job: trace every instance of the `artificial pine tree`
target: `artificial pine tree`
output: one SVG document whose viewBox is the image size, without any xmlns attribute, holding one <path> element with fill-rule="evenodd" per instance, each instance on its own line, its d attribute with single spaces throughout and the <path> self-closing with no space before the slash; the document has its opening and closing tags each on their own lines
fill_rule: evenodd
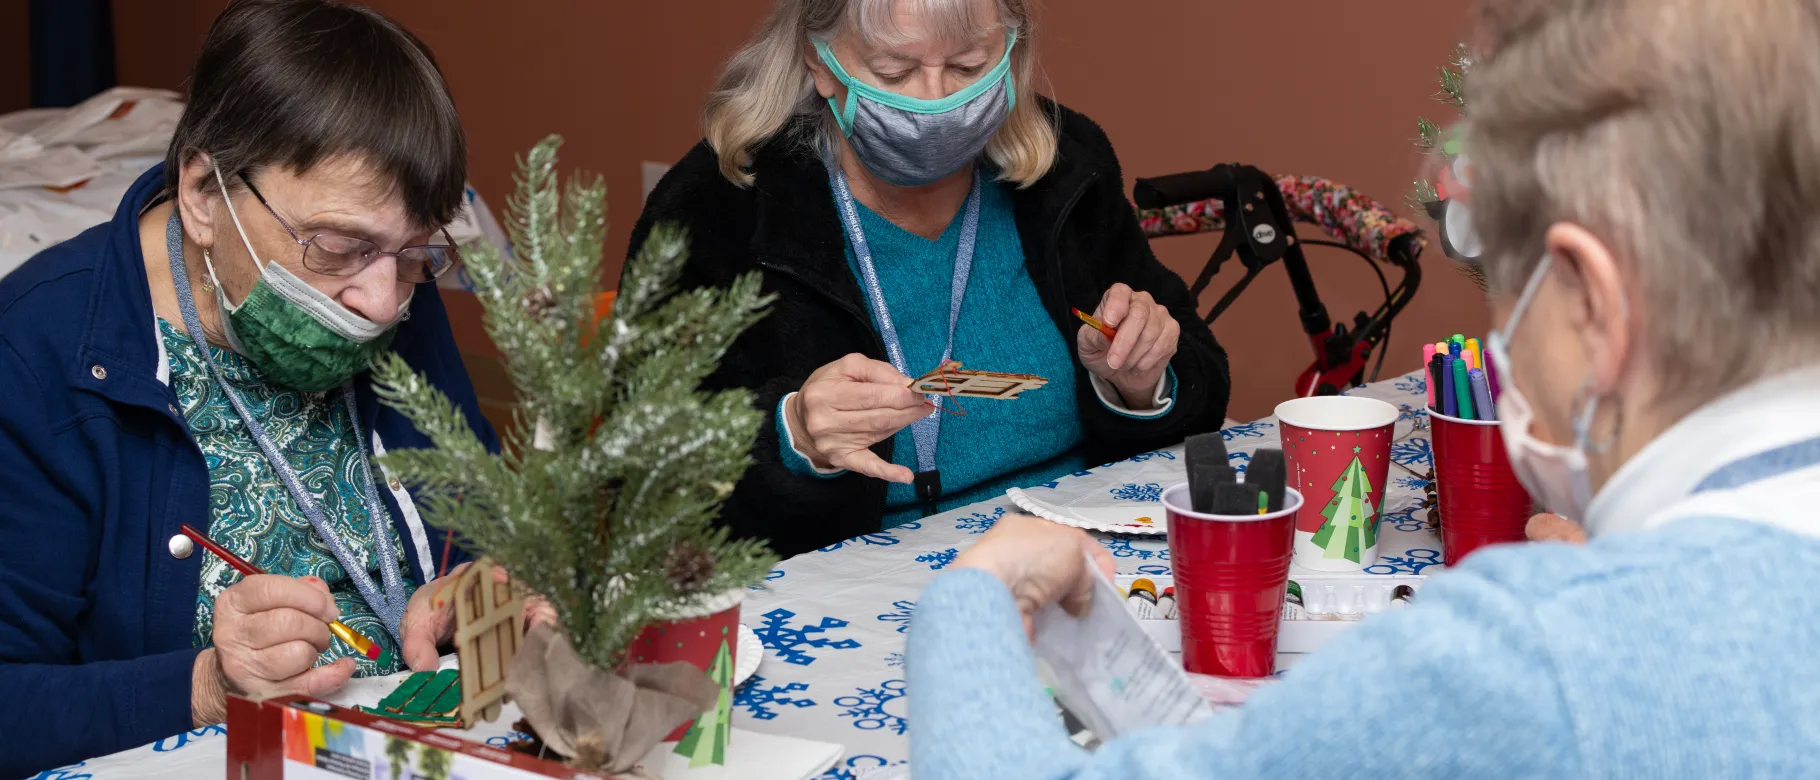
<svg viewBox="0 0 1820 780">
<path fill-rule="evenodd" d="M 1457 135 L 1457 125 L 1452 129 L 1445 128 L 1425 117 L 1418 117 L 1416 145 L 1427 154 L 1438 155 L 1441 163 L 1434 181 L 1419 178 L 1407 198 L 1411 206 L 1438 223 L 1444 252 L 1456 260 L 1474 260 L 1480 252 L 1479 242 L 1471 227 L 1470 206 L 1466 197 L 1470 165 L 1462 139 Z M 1464 44 L 1456 46 L 1447 63 L 1439 69 L 1437 100 L 1462 112 L 1466 109 L 1465 80 L 1472 62 Z M 1483 281 L 1475 263 L 1465 263 L 1461 269 L 1477 281 Z"/>
<path fill-rule="evenodd" d="M 1358 455 L 1362 448 L 1354 447 L 1354 457 L 1332 487 L 1336 495 L 1320 513 L 1327 519 L 1311 538 L 1311 542 L 1324 550 L 1323 557 L 1335 559 L 1344 558 L 1356 563 L 1362 560 L 1362 552 L 1376 544 L 1376 509 L 1370 500 L 1372 487 Z"/>
<path fill-rule="evenodd" d="M 720 691 L 715 707 L 697 717 L 675 750 L 676 754 L 690 757 L 690 767 L 697 768 L 711 764 L 724 766 L 726 748 L 730 735 L 733 664 L 728 642 L 723 638 L 709 670 L 709 676 Z"/>
<path fill-rule="evenodd" d="M 427 522 L 454 532 L 459 544 L 507 569 L 516 583 L 549 601 L 561 621 L 561 634 L 583 662 L 607 676 L 616 672 L 632 639 L 644 628 L 705 599 L 759 582 L 776 560 L 757 540 L 733 540 L 713 523 L 722 502 L 745 471 L 761 415 L 746 390 L 704 392 L 698 388 L 736 337 L 759 318 L 772 299 L 761 294 L 757 273 L 741 277 L 725 289 L 673 290 L 687 255 L 686 235 L 675 226 L 656 225 L 627 267 L 609 317 L 595 319 L 604 236 L 604 186 L 596 175 L 559 189 L 556 164 L 560 138 L 551 135 L 521 160 L 508 221 L 515 256 L 503 256 L 483 242 L 464 248 L 464 260 L 485 310 L 485 328 L 502 354 L 519 402 L 501 454 L 489 454 L 455 405 L 393 354 L 374 367 L 376 392 L 430 438 L 431 448 L 388 451 L 382 464 L 413 486 Z"/>
</svg>

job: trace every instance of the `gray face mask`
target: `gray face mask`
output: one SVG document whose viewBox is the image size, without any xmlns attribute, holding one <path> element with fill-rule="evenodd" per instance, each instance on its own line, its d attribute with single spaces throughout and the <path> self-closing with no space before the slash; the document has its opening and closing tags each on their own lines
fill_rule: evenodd
<svg viewBox="0 0 1820 780">
<path fill-rule="evenodd" d="M 990 71 L 965 89 L 938 100 L 923 100 L 890 92 L 853 78 L 840 63 L 825 40 L 814 41 L 821 60 L 848 90 L 844 107 L 829 100 L 841 130 L 858 157 L 871 173 L 890 184 L 905 187 L 925 186 L 961 170 L 980 155 L 1016 103 L 1010 69 L 1011 48 L 1016 37 L 1014 32 L 1008 34 L 1004 58 Z"/>
</svg>

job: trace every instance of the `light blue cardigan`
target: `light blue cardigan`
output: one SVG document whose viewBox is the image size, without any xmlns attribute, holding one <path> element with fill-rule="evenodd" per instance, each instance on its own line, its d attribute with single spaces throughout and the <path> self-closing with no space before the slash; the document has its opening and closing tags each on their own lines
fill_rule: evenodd
<svg viewBox="0 0 1820 780">
<path fill-rule="evenodd" d="M 1813 411 L 1812 382 L 1783 383 L 1776 420 L 1760 420 L 1763 397 L 1720 405 L 1683 422 L 1628 463 L 1594 505 L 1589 545 L 1536 544 L 1487 550 L 1432 580 L 1409 609 L 1373 617 L 1304 660 L 1245 704 L 1197 725 L 1133 733 L 1089 753 L 1070 743 L 1039 683 L 1015 604 L 997 578 L 977 570 L 955 569 L 938 576 L 919 599 L 908 648 L 912 771 L 917 780 L 956 778 L 1482 778 L 1537 777 L 1734 778 L 1820 776 L 1820 503 L 1820 412 Z M 1752 471 L 1780 476 L 1688 497 L 1694 485 L 1744 457 Z M 1600 516 L 1600 503 L 1657 519 L 1649 522 Z M 1731 518 L 1704 510 L 1725 503 L 1756 511 Z"/>
</svg>

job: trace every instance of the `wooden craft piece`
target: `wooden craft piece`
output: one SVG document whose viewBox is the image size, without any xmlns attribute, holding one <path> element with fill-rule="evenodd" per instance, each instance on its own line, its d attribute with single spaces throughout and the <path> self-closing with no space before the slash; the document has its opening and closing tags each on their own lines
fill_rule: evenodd
<svg viewBox="0 0 1820 780">
<path fill-rule="evenodd" d="M 1004 400 L 1013 400 L 1023 392 L 1040 388 L 1047 384 L 1047 379 L 1037 375 L 963 370 L 959 361 L 949 361 L 936 369 L 912 381 L 908 386 L 918 393 Z"/>
<path fill-rule="evenodd" d="M 506 673 L 516 655 L 523 632 L 523 600 L 515 594 L 510 582 L 495 576 L 495 568 L 490 560 L 483 558 L 473 563 L 460 575 L 454 586 L 456 628 L 454 634 L 460 673 L 460 721 L 468 726 L 497 719 L 504 698 Z"/>
<path fill-rule="evenodd" d="M 358 707 L 361 711 L 388 718 L 424 725 L 462 727 L 458 712 L 461 702 L 461 691 L 458 670 L 450 669 L 437 672 L 418 672 L 410 675 L 375 707 Z"/>
</svg>

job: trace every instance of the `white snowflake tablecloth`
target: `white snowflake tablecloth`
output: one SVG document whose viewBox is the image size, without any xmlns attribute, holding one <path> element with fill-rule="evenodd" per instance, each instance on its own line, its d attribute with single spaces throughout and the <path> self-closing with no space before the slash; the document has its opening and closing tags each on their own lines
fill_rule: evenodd
<svg viewBox="0 0 1820 780">
<path fill-rule="evenodd" d="M 736 692 L 734 726 L 744 729 L 842 743 L 847 752 L 823 780 L 861 780 L 883 768 L 903 765 L 908 758 L 904 641 L 920 590 L 1014 505 L 1003 497 L 852 539 L 785 561 L 770 573 L 764 586 L 749 591 L 741 621 L 755 631 L 767 652 L 757 674 Z M 1391 454 L 1396 465 L 1380 522 L 1385 533 L 1405 535 L 1404 554 L 1381 559 L 1376 573 L 1418 574 L 1439 561 L 1439 541 L 1416 514 L 1426 482 L 1414 475 L 1431 467 L 1423 379 L 1416 373 L 1350 391 L 1349 395 L 1382 399 L 1402 409 Z M 1167 469 L 1181 458 L 1179 446 L 1066 476 L 1053 485 L 1100 490 L 1131 501 L 1156 501 Z M 1170 575 L 1171 571 L 1165 539 L 1096 534 L 1114 557 L 1120 574 Z M 1242 469 L 1256 449 L 1278 445 L 1274 418 L 1227 427 L 1223 432 L 1234 466 Z M 225 738 L 218 725 L 158 742 L 148 761 L 198 742 Z M 41 773 L 39 780 L 101 780 L 122 775 L 85 771 L 81 766 Z"/>
</svg>

